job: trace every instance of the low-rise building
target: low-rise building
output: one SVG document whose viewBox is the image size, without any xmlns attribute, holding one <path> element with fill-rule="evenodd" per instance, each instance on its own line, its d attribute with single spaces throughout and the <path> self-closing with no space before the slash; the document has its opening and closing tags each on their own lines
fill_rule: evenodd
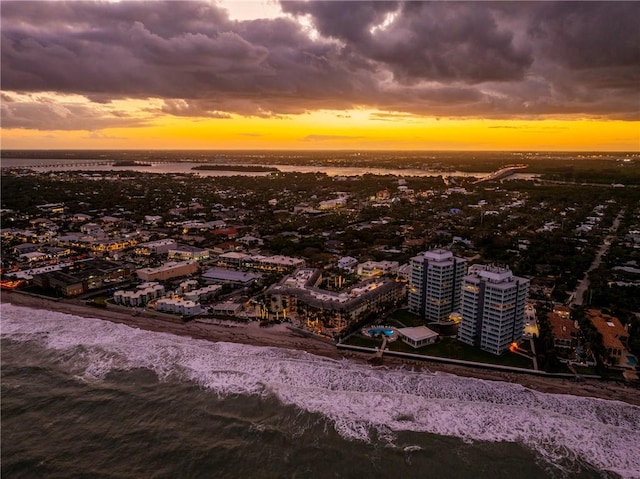
<svg viewBox="0 0 640 479">
<path fill-rule="evenodd" d="M 358 263 L 358 261 L 355 257 L 345 256 L 347 257 L 340 258 L 337 263 L 337 267 L 348 272 L 353 272 Z"/>
<path fill-rule="evenodd" d="M 241 312 L 242 312 L 244 307 L 243 303 L 234 302 L 228 301 L 217 303 L 210 309 L 213 314 L 228 316 L 237 316 Z"/>
<path fill-rule="evenodd" d="M 210 284 L 232 284 L 244 286 L 247 286 L 263 277 L 260 274 L 243 272 L 218 268 L 209 268 L 202 276 L 203 280 Z"/>
<path fill-rule="evenodd" d="M 280 255 L 268 256 L 256 255 L 252 255 L 250 261 L 249 267 L 262 271 L 273 271 L 280 272 L 291 271 L 295 269 L 305 267 L 305 260 L 300 258 L 296 258 Z"/>
<path fill-rule="evenodd" d="M 202 313 L 201 305 L 192 301 L 179 298 L 180 299 L 170 298 L 162 298 L 156 301 L 156 309 L 159 311 L 190 316 L 200 314 Z"/>
<path fill-rule="evenodd" d="M 369 277 L 383 275 L 383 274 L 395 272 L 399 268 L 399 263 L 396 261 L 368 261 L 357 265 L 357 275 L 363 277 Z"/>
<path fill-rule="evenodd" d="M 136 239 L 130 238 L 115 237 L 109 239 L 97 240 L 90 242 L 90 250 L 97 252 L 106 252 L 119 251 L 134 247 L 137 243 Z"/>
<path fill-rule="evenodd" d="M 33 243 L 24 243 L 18 245 L 13 248 L 13 254 L 17 255 L 17 256 L 38 251 L 40 247 L 40 245 Z"/>
<path fill-rule="evenodd" d="M 177 246 L 177 242 L 173 239 L 167 238 L 164 239 L 148 242 L 138 244 L 135 249 L 135 253 L 139 255 L 148 256 L 152 254 L 167 254 L 169 251 Z"/>
<path fill-rule="evenodd" d="M 32 251 L 34 252 L 24 253 L 19 255 L 18 258 L 22 261 L 29 263 L 31 263 L 41 261 L 48 258 L 48 255 L 44 253 L 37 251 Z"/>
<path fill-rule="evenodd" d="M 319 203 L 318 210 L 327 210 L 340 208 L 344 207 L 347 203 L 347 198 L 345 197 L 338 198 L 322 201 Z"/>
<path fill-rule="evenodd" d="M 184 298 L 191 301 L 196 302 L 201 302 L 208 301 L 214 298 L 219 293 L 223 286 L 217 284 L 213 284 L 207 286 L 189 291 L 184 294 Z"/>
<path fill-rule="evenodd" d="M 602 336 L 603 345 L 610 357 L 609 365 L 616 366 L 627 367 L 630 354 L 627 349 L 628 340 L 629 334 L 617 318 L 608 314 L 603 313 L 601 310 L 589 309 L 587 313 L 588 318 Z"/>
<path fill-rule="evenodd" d="M 135 307 L 144 306 L 150 301 L 160 297 L 165 294 L 165 288 L 158 283 L 152 282 L 148 282 L 137 286 L 136 290 L 132 291 L 127 291 L 121 290 L 114 292 L 113 299 L 116 304 Z"/>
<path fill-rule="evenodd" d="M 291 271 L 305 266 L 305 260 L 281 255 L 267 256 L 256 254 L 250 254 L 232 251 L 218 255 L 218 263 L 220 266 L 251 269 L 262 271 L 273 271 L 280 272 Z"/>
<path fill-rule="evenodd" d="M 250 256 L 249 254 L 236 251 L 230 251 L 221 254 L 218 256 L 217 263 L 221 266 L 238 268 L 243 266 Z"/>
<path fill-rule="evenodd" d="M 336 333 L 342 330 L 351 322 L 370 312 L 381 311 L 386 307 L 403 299 L 405 294 L 405 285 L 390 278 L 372 278 L 341 292 L 335 292 L 321 289 L 317 286 L 322 282 L 322 269 L 299 269 L 275 285 L 270 286 L 266 292 L 268 299 L 266 306 L 269 312 L 277 316 L 290 317 L 294 315 L 303 323 L 322 333 Z"/>
<path fill-rule="evenodd" d="M 575 322 L 566 316 L 563 316 L 555 312 L 547 312 L 547 318 L 550 324 L 554 347 L 560 349 L 571 350 L 577 346 L 577 336 L 579 330 Z"/>
<path fill-rule="evenodd" d="M 402 341 L 414 348 L 419 348 L 426 345 L 435 343 L 438 337 L 438 333 L 425 326 L 419 326 L 415 327 L 398 328 L 398 332 Z"/>
<path fill-rule="evenodd" d="M 168 258 L 173 260 L 186 261 L 190 260 L 197 261 L 201 261 L 209 259 L 209 250 L 192 246 L 182 245 L 177 246 L 179 247 L 174 247 L 168 250 Z"/>
<path fill-rule="evenodd" d="M 62 296 L 75 296 L 93 290 L 109 286 L 130 279 L 131 271 L 129 265 L 98 259 L 82 260 L 60 269 L 41 273 L 33 276 L 33 283 L 45 289 L 52 289 Z"/>
<path fill-rule="evenodd" d="M 196 273 L 198 270 L 198 263 L 194 261 L 187 261 L 179 262 L 169 261 L 161 266 L 150 268 L 142 268 L 137 270 L 136 273 L 139 278 L 145 281 L 165 281 L 174 278 Z"/>
</svg>

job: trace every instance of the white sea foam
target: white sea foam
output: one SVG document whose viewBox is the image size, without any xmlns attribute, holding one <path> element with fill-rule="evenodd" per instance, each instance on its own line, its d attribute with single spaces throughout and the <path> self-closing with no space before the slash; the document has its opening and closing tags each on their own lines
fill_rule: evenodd
<svg viewBox="0 0 640 479">
<path fill-rule="evenodd" d="M 228 343 L 215 343 L 167 334 L 140 330 L 96 319 L 87 319 L 61 313 L 38 311 L 2 303 L 1 310 L 1 336 L 17 341 L 38 341 L 47 348 L 64 352 L 61 356 L 85 380 L 98 380 L 111 371 L 141 368 L 153 370 L 161 380 L 171 377 L 185 378 L 220 395 L 237 394 L 274 395 L 285 404 L 328 417 L 343 437 L 366 441 L 374 429 L 378 438 L 388 436 L 391 431 L 417 431 L 459 437 L 466 441 L 480 440 L 518 442 L 534 449 L 552 462 L 576 458 L 603 470 L 613 471 L 626 478 L 640 478 L 640 408 L 622 402 L 572 396 L 540 393 L 514 384 L 403 370 L 374 369 L 366 365 L 314 356 L 305 352 Z"/>
</svg>

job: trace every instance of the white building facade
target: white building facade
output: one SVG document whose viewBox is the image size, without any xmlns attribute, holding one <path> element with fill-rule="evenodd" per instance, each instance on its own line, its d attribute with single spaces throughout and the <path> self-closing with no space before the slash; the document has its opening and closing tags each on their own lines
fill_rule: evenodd
<svg viewBox="0 0 640 479">
<path fill-rule="evenodd" d="M 429 321 L 441 321 L 446 320 L 451 312 L 458 311 L 460 307 L 462 281 L 465 274 L 466 262 L 464 258 L 455 257 L 452 252 L 441 249 L 435 249 L 423 253 L 410 259 L 411 272 L 408 297 L 409 309 L 412 313 L 423 317 Z"/>
<path fill-rule="evenodd" d="M 521 277 L 514 276 L 509 269 L 491 266 L 486 266 L 481 269 L 476 267 L 473 273 L 464 277 L 464 283 L 462 287 L 462 319 L 459 325 L 458 340 L 497 355 L 502 354 L 511 344 L 520 340 L 523 335 L 525 319 L 525 310 L 529 287 L 529 280 Z"/>
</svg>

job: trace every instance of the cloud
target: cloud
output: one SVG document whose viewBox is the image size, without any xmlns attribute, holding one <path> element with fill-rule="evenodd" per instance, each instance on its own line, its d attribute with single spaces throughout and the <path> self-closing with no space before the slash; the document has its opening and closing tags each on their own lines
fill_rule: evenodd
<svg viewBox="0 0 640 479">
<path fill-rule="evenodd" d="M 161 110 L 164 113 L 177 116 L 200 117 L 223 119 L 230 119 L 232 115 L 215 110 L 212 106 L 207 106 L 201 102 L 195 102 L 178 99 L 176 100 L 168 99 L 164 101 L 164 105 Z"/>
<path fill-rule="evenodd" d="M 70 2 L 6 2 L 2 4 L 1 33 L 1 76 L 3 92 L 3 127 L 49 128 L 57 124 L 63 128 L 100 129 L 103 124 L 132 121 L 114 111 L 104 114 L 111 102 L 120 99 L 159 100 L 160 107 L 149 108 L 156 114 L 223 119 L 235 115 L 271 118 L 314 111 L 362 108 L 433 117 L 537 118 L 547 115 L 639 119 L 640 45 L 636 22 L 640 14 L 639 2 L 338 2 L 281 2 L 287 17 L 241 21 L 230 20 L 224 9 L 211 2 Z M 9 108 L 14 95 L 43 92 L 85 96 L 85 107 L 63 105 L 70 113 L 34 100 Z M 303 20 L 311 22 L 317 34 L 311 35 Z"/>
<path fill-rule="evenodd" d="M 391 70 L 398 81 L 410 83 L 423 80 L 448 81 L 452 80 L 468 83 L 477 83 L 485 81 L 504 81 L 522 78 L 533 61 L 530 49 L 514 45 L 512 32 L 499 27 L 489 8 L 482 3 L 408 2 L 401 4 L 394 2 L 284 2 L 283 10 L 298 15 L 310 15 L 321 34 L 345 42 L 362 56 L 382 63 Z M 385 28 L 376 28 L 392 11 L 393 18 Z"/>
<path fill-rule="evenodd" d="M 574 70 L 617 67 L 637 67 L 640 63 L 640 37 L 638 33 L 638 25 L 640 10 L 636 2 L 620 2 L 614 5 L 608 2 L 543 3 L 537 11 L 530 26 L 531 37 L 539 41 L 540 48 L 549 57 Z"/>
<path fill-rule="evenodd" d="M 89 135 L 85 136 L 84 139 L 97 140 L 127 140 L 127 138 L 125 137 L 121 137 L 109 135 L 99 131 L 92 131 Z"/>
<path fill-rule="evenodd" d="M 14 128 L 44 130 L 100 130 L 105 128 L 122 127 L 138 127 L 145 126 L 146 122 L 139 118 L 132 118 L 128 113 L 109 107 L 84 103 L 75 98 L 45 94 L 43 95 L 21 95 L 14 97 L 9 102 L 5 101 L 0 105 L 0 116 L 3 128 L 10 129 Z"/>
</svg>

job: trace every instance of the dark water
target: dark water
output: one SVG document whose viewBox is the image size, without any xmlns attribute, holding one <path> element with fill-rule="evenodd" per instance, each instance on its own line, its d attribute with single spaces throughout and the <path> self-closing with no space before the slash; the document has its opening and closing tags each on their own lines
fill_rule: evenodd
<svg viewBox="0 0 640 479">
<path fill-rule="evenodd" d="M 77 376 L 71 356 L 84 354 L 81 349 L 62 351 L 47 349 L 36 343 L 2 339 L 2 457 L 1 470 L 3 478 L 100 478 L 163 477 L 170 478 L 333 478 L 400 477 L 490 478 L 609 477 L 577 462 L 565 461 L 561 468 L 551 465 L 526 448 L 513 443 L 493 442 L 466 443 L 459 439 L 425 433 L 401 432 L 394 434 L 393 441 L 374 433 L 369 442 L 343 439 L 325 417 L 285 405 L 271 395 L 219 395 L 178 378 L 158 379 L 153 371 L 147 369 L 113 370 L 99 380 L 89 381 Z"/>
</svg>

